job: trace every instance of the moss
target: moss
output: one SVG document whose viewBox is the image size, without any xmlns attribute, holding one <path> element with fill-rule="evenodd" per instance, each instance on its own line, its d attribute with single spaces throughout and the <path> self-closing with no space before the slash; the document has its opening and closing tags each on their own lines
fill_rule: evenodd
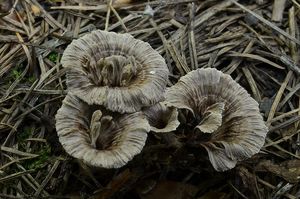
<svg viewBox="0 0 300 199">
<path fill-rule="evenodd" d="M 36 154 L 40 155 L 37 158 L 28 160 L 25 162 L 24 167 L 27 169 L 35 169 L 42 168 L 44 165 L 49 159 L 51 155 L 51 148 L 49 144 L 45 144 Z"/>
<path fill-rule="evenodd" d="M 30 137 L 30 134 L 31 136 L 34 129 L 31 127 L 26 126 L 22 132 L 17 133 L 17 137 L 18 143 L 24 142 L 24 141 Z"/>
<path fill-rule="evenodd" d="M 12 76 L 15 80 L 16 79 L 20 78 L 21 74 L 23 73 L 17 69 L 13 69 L 12 72 Z"/>
<path fill-rule="evenodd" d="M 20 63 L 22 64 L 17 64 L 10 72 L 7 77 L 7 82 L 8 82 L 7 86 L 10 86 L 15 80 L 19 79 L 24 71 L 24 63 Z M 30 75 L 28 71 L 27 74 L 22 78 L 21 83 L 29 83 L 31 84 L 36 81 L 36 77 L 31 74 Z"/>
<path fill-rule="evenodd" d="M 20 78 L 22 74 L 24 67 L 25 66 L 21 63 L 22 64 L 17 64 L 13 69 L 8 75 L 8 77 L 14 79 L 14 80 Z"/>
<path fill-rule="evenodd" d="M 53 62 L 56 62 L 58 57 L 58 53 L 54 52 L 52 52 L 48 55 L 48 59 Z"/>
<path fill-rule="evenodd" d="M 31 76 L 27 78 L 28 82 L 32 83 L 35 82 L 36 78 L 33 76 Z"/>
<path fill-rule="evenodd" d="M 24 141 L 29 138 L 32 134 L 34 130 L 32 127 L 29 127 L 27 126 L 23 128 L 23 131 L 18 131 L 17 136 L 16 134 L 18 143 L 19 146 L 19 149 L 24 150 L 26 149 L 26 143 L 28 142 Z"/>
<path fill-rule="evenodd" d="M 43 143 L 40 147 L 34 148 L 33 147 L 33 151 L 30 152 L 32 153 L 40 155 L 39 156 L 33 159 L 31 159 L 24 161 L 24 165 L 23 166 L 27 169 L 35 169 L 43 167 L 44 163 L 48 161 L 50 154 L 51 156 L 51 148 L 49 144 L 45 143 Z M 24 126 L 23 131 L 18 133 L 17 135 L 17 139 L 19 146 L 21 150 L 25 150 L 26 148 L 27 143 L 26 139 L 30 138 L 34 132 L 34 131 L 33 127 Z"/>
</svg>

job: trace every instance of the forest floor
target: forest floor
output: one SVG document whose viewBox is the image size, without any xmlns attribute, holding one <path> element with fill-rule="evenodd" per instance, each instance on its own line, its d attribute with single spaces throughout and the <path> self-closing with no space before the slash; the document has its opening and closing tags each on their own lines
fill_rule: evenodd
<svg viewBox="0 0 300 199">
<path fill-rule="evenodd" d="M 300 0 L 200 0 L 112 1 L 105 3 L 90 0 L 86 1 L 72 0 L 14 0 L 0 0 L 0 194 L 0 198 L 93 198 L 98 199 L 111 198 L 152 199 L 156 198 L 171 199 L 195 198 L 199 199 L 228 198 L 286 198 L 293 199 L 300 198 L 300 134 L 299 130 L 300 112 L 300 67 L 299 62 L 300 28 Z M 254 157 L 238 163 L 235 168 L 225 172 L 216 172 L 212 167 L 205 152 L 184 149 L 179 152 L 167 146 L 160 136 L 149 134 L 150 141 L 141 154 L 136 156 L 129 164 L 119 169 L 99 169 L 95 171 L 84 167 L 78 161 L 66 154 L 59 142 L 55 128 L 55 115 L 67 93 L 65 81 L 66 73 L 60 62 L 64 50 L 71 41 L 97 29 L 131 34 L 136 38 L 147 42 L 164 57 L 170 71 L 169 86 L 176 83 L 180 77 L 197 68 L 213 67 L 229 75 L 247 90 L 260 106 L 260 110 L 269 129 L 264 147 Z"/>
</svg>

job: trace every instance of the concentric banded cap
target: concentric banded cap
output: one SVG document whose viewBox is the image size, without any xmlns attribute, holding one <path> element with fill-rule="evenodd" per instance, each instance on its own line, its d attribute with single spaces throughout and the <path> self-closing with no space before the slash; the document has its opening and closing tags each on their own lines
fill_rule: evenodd
<svg viewBox="0 0 300 199">
<path fill-rule="evenodd" d="M 150 127 L 144 115 L 140 112 L 129 114 L 122 114 L 112 113 L 89 105 L 75 96 L 68 94 L 64 100 L 62 106 L 58 111 L 56 117 L 56 128 L 60 142 L 67 153 L 91 166 L 106 168 L 118 168 L 123 166 L 135 156 L 140 153 L 144 146 L 147 138 L 147 134 L 150 130 Z"/>
<path fill-rule="evenodd" d="M 109 110 L 123 113 L 127 113 L 139 111 L 142 107 L 154 105 L 163 99 L 163 94 L 166 88 L 169 71 L 163 58 L 147 43 L 134 38 L 128 34 L 118 34 L 113 32 L 109 32 L 97 30 L 90 33 L 74 41 L 68 46 L 63 55 L 61 62 L 64 67 L 69 69 L 67 73 L 67 82 L 68 90 L 81 99 L 89 104 L 103 105 Z"/>
<path fill-rule="evenodd" d="M 194 117 L 189 119 L 193 119 L 198 124 L 193 127 L 199 132 L 210 136 L 209 141 L 206 140 L 200 143 L 207 151 L 211 162 L 214 168 L 219 171 L 223 171 L 233 168 L 238 161 L 246 159 L 259 152 L 265 141 L 265 138 L 268 130 L 259 111 L 258 103 L 250 96 L 244 88 L 243 88 L 228 75 L 221 72 L 215 69 L 197 69 L 180 78 L 179 82 L 173 86 L 167 91 L 166 98 L 167 104 L 182 109 L 187 109 L 191 111 Z"/>
</svg>

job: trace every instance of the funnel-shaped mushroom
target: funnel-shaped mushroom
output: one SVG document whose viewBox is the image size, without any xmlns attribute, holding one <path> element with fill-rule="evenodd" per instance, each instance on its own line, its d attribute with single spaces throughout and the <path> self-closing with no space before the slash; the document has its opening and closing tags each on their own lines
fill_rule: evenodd
<svg viewBox="0 0 300 199">
<path fill-rule="evenodd" d="M 168 107 L 162 102 L 161 102 L 149 107 L 145 108 L 143 111 L 151 127 L 151 130 L 158 133 L 162 133 L 174 131 L 179 125 L 177 108 L 173 107 Z"/>
<path fill-rule="evenodd" d="M 96 104 L 105 106 L 108 110 L 126 113 L 139 111 L 142 107 L 153 105 L 162 100 L 166 85 L 169 72 L 164 60 L 148 43 L 135 39 L 130 34 L 118 34 L 113 32 L 109 32 L 97 30 L 90 33 L 79 39 L 75 40 L 68 46 L 63 55 L 61 62 L 63 66 L 69 69 L 67 75 L 67 84 L 69 91 L 89 104 Z"/>
<path fill-rule="evenodd" d="M 64 100 L 62 106 L 58 111 L 56 117 L 56 127 L 59 138 L 59 140 L 67 153 L 76 158 L 83 161 L 87 164 L 92 166 L 106 168 L 118 168 L 123 166 L 135 156 L 140 153 L 145 143 L 150 127 L 142 112 L 138 112 L 130 114 L 122 114 L 114 113 L 113 117 L 107 113 L 110 111 L 101 110 L 95 106 L 91 106 L 73 95 L 68 94 Z"/>
<path fill-rule="evenodd" d="M 209 140 L 202 140 L 201 144 L 208 152 L 209 158 L 214 168 L 219 171 L 223 171 L 233 168 L 237 162 L 250 157 L 259 152 L 264 143 L 267 130 L 262 117 L 259 112 L 258 103 L 248 94 L 246 90 L 237 83 L 229 76 L 215 69 L 198 69 L 189 73 L 181 78 L 178 83 L 171 87 L 166 94 L 166 102 L 170 105 L 179 108 L 187 109 L 191 111 L 194 117 L 191 123 L 195 124 L 195 128 L 209 136 Z"/>
</svg>

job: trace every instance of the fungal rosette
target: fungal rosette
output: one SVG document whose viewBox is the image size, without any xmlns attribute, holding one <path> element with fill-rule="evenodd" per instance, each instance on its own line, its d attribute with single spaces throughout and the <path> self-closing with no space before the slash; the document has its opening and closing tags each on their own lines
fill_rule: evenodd
<svg viewBox="0 0 300 199">
<path fill-rule="evenodd" d="M 153 105 L 162 100 L 166 86 L 169 72 L 164 59 L 147 43 L 134 38 L 128 34 L 118 34 L 113 32 L 109 32 L 97 30 L 90 33 L 74 41 L 68 46 L 63 55 L 61 62 L 64 68 L 68 68 L 67 77 L 67 82 L 68 90 L 81 99 L 89 104 L 104 105 L 108 110 L 124 113 L 128 113 L 140 111 L 142 107 Z"/>
<path fill-rule="evenodd" d="M 267 128 L 259 111 L 258 104 L 244 89 L 229 76 L 215 69 L 197 69 L 180 78 L 179 82 L 170 88 L 166 94 L 166 100 L 167 104 L 181 109 L 187 109 L 192 113 L 193 118 L 187 118 L 193 125 L 192 129 L 196 134 L 203 135 L 207 139 L 199 139 L 200 145 L 204 147 L 208 153 L 210 161 L 217 171 L 224 171 L 232 168 L 240 161 L 250 157 L 259 152 L 264 143 L 267 132 Z"/>
<path fill-rule="evenodd" d="M 64 100 L 62 106 L 58 111 L 56 117 L 56 128 L 60 142 L 67 153 L 76 158 L 93 167 L 110 168 L 118 168 L 123 166 L 129 162 L 134 156 L 140 153 L 144 146 L 147 138 L 147 134 L 150 130 L 150 127 L 145 117 L 142 112 L 139 112 L 127 114 L 120 114 L 111 112 L 104 109 L 99 106 L 91 106 L 74 95 L 68 94 Z"/>
</svg>

